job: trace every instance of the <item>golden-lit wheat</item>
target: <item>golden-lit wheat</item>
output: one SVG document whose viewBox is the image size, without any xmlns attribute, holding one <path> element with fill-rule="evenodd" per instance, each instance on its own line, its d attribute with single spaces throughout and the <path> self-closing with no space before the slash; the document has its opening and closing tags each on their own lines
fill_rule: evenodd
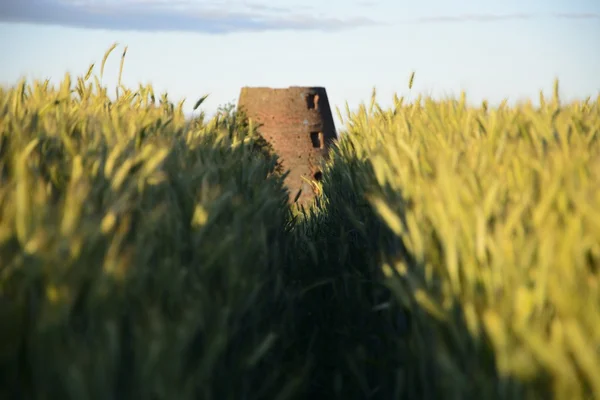
<svg viewBox="0 0 600 400">
<path fill-rule="evenodd" d="M 347 103 L 344 130 L 316 187 L 319 201 L 309 209 L 290 209 L 277 162 L 252 124 L 230 108 L 222 108 L 214 119 L 184 117 L 182 101 L 174 105 L 166 92 L 157 97 L 151 85 L 127 88 L 121 83 L 127 46 L 122 53 L 115 98 L 102 83 L 104 67 L 116 43 L 104 54 L 97 77 L 92 64 L 82 77 L 65 76 L 59 86 L 22 80 L 10 88 L 0 88 L 0 394 L 1 398 L 264 399 L 321 398 L 360 399 L 600 399 L 600 98 L 562 104 L 557 81 L 550 100 L 540 93 L 540 107 L 528 102 L 513 106 L 468 105 L 466 94 L 439 102 L 419 95 L 412 103 L 396 94 L 389 110 L 379 106 L 374 89 L 369 103 L 351 113 Z M 203 96 L 192 106 L 196 113 L 207 97 Z"/>
<path fill-rule="evenodd" d="M 527 394 L 542 398 L 548 393 L 557 399 L 600 398 L 600 276 L 600 100 L 561 104 L 556 81 L 553 98 L 537 108 L 529 103 L 513 108 L 467 107 L 464 94 L 457 100 L 438 102 L 429 99 L 404 106 L 399 100 L 391 110 L 384 111 L 373 104 L 348 115 L 345 134 L 330 166 L 330 180 L 325 183 L 324 194 L 340 196 L 346 187 L 336 183 L 336 174 L 365 174 L 363 190 L 376 212 L 403 245 L 403 251 L 389 255 L 402 273 L 390 278 L 403 295 L 414 298 L 411 306 L 423 329 L 436 333 L 413 347 L 414 364 L 430 362 L 419 357 L 429 352 L 436 361 L 440 388 L 461 398 L 470 394 L 499 396 L 497 374 L 523 382 L 541 380 L 523 388 Z M 364 165 L 353 173 L 347 167 L 349 159 Z M 483 375 L 482 381 L 464 384 L 478 375 Z M 474 385 L 490 386 L 472 391 Z M 337 200 L 330 207 L 341 207 Z M 486 354 L 492 351 L 495 362 Z M 506 393 L 504 399 L 516 394 Z"/>
</svg>

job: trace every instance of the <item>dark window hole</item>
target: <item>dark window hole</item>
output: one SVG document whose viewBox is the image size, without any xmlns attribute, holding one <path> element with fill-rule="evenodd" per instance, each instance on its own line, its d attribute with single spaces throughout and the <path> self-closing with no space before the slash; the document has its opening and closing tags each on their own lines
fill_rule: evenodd
<svg viewBox="0 0 600 400">
<path fill-rule="evenodd" d="M 310 135 L 311 141 L 313 148 L 317 148 L 322 149 L 323 147 L 323 134 L 320 132 L 311 132 Z"/>
<path fill-rule="evenodd" d="M 319 95 L 317 94 L 309 94 L 306 96 L 307 108 L 310 109 L 318 109 Z"/>
</svg>

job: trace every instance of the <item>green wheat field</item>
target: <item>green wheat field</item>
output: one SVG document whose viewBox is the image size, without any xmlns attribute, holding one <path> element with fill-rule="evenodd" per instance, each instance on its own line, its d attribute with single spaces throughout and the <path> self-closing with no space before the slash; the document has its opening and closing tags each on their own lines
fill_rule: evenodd
<svg viewBox="0 0 600 400">
<path fill-rule="evenodd" d="M 41 81 L 23 81 L 0 89 L 0 399 L 282 400 L 287 399 L 518 399 L 563 400 L 600 399 L 600 96 L 566 104 L 560 100 L 557 80 L 553 94 L 514 106 L 467 106 L 466 95 L 446 100 L 394 97 L 391 109 L 381 109 L 375 95 L 355 112 L 346 111 L 339 141 L 330 152 L 316 205 L 306 208 L 290 205 L 276 156 L 267 147 L 250 120 L 229 106 L 210 119 L 201 114 L 190 120 L 165 94 L 156 97 L 151 86 L 106 88 L 101 84 L 104 65 L 115 45 L 106 52 L 98 71 L 94 64 L 80 78 L 67 75 L 57 87 Z"/>
</svg>

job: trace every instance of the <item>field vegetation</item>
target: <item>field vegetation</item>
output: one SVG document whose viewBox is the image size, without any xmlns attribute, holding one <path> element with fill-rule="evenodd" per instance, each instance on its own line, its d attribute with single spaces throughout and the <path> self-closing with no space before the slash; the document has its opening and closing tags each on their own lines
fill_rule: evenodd
<svg viewBox="0 0 600 400">
<path fill-rule="evenodd" d="M 565 104 L 559 99 L 558 81 L 551 97 L 540 93 L 540 104 L 468 106 L 465 94 L 447 100 L 395 97 L 390 109 L 381 109 L 375 95 L 354 113 L 347 109 L 340 138 L 326 163 L 317 203 L 308 209 L 290 205 L 277 159 L 252 122 L 228 106 L 209 121 L 202 113 L 190 121 L 167 94 L 156 96 L 151 86 L 128 88 L 119 83 L 115 97 L 102 83 L 104 64 L 115 45 L 104 55 L 98 76 L 94 65 L 81 77 L 66 75 L 60 85 L 24 81 L 0 90 L 0 393 L 2 399 L 387 399 L 600 399 L 600 96 Z"/>
</svg>

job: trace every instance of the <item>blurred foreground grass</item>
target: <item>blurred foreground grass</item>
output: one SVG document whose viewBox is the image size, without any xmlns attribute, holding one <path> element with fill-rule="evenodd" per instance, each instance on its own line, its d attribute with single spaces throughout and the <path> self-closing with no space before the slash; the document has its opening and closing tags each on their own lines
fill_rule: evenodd
<svg viewBox="0 0 600 400">
<path fill-rule="evenodd" d="M 182 108 L 163 95 L 157 100 L 150 86 L 133 90 L 119 85 L 118 98 L 111 100 L 92 66 L 85 76 L 73 80 L 68 74 L 58 88 L 41 81 L 0 89 L 0 394 L 1 398 L 128 399 L 287 399 L 296 398 L 385 399 L 585 399 L 600 398 L 600 99 L 561 104 L 557 86 L 551 100 L 540 94 L 541 106 L 469 107 L 464 96 L 443 101 L 395 98 L 392 109 L 382 110 L 376 100 L 347 115 L 343 134 L 326 167 L 318 204 L 308 210 L 290 209 L 277 162 L 253 127 L 231 108 L 209 121 L 184 119 Z"/>
</svg>

